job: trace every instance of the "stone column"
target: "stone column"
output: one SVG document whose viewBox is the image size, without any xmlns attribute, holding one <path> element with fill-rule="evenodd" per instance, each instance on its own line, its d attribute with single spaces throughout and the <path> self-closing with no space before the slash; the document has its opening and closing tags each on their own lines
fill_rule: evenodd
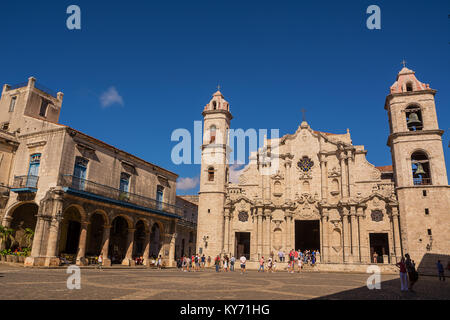
<svg viewBox="0 0 450 320">
<path fill-rule="evenodd" d="M 175 265 L 175 248 L 177 233 L 175 232 L 169 235 L 170 239 L 169 249 L 168 266 L 169 267 L 174 267 Z M 194 250 L 195 252 L 195 249 Z"/>
<path fill-rule="evenodd" d="M 286 196 L 285 194 L 285 199 L 288 200 L 292 200 L 291 192 L 291 188 L 290 173 L 292 163 L 291 160 L 285 160 L 285 171 L 286 175 L 285 188 Z"/>
<path fill-rule="evenodd" d="M 150 241 L 151 233 L 149 229 L 145 234 L 145 246 L 143 256 L 143 264 L 148 267 L 150 266 L 150 260 L 149 256 L 150 250 Z"/>
<path fill-rule="evenodd" d="M 58 242 L 59 238 L 60 228 L 62 217 L 54 216 L 56 217 L 53 217 L 50 223 L 50 227 L 48 240 L 47 251 L 44 264 L 46 266 L 59 266 L 59 259 L 57 256 L 57 250 Z"/>
<path fill-rule="evenodd" d="M 267 208 L 265 209 L 264 210 L 264 222 L 265 226 L 264 231 L 264 248 L 263 252 L 266 260 L 270 255 L 271 247 L 270 241 L 271 239 L 270 235 L 271 235 L 270 229 L 271 217 L 271 210 Z"/>
<path fill-rule="evenodd" d="M 352 173 L 354 170 L 353 153 L 354 152 L 350 150 L 346 152 L 347 156 L 347 165 L 348 189 L 347 193 L 350 198 L 351 198 L 354 185 L 354 183 L 352 177 Z"/>
<path fill-rule="evenodd" d="M 369 251 L 368 237 L 366 229 L 366 224 L 364 210 L 362 207 L 358 207 L 357 210 L 357 214 L 359 222 L 360 234 L 360 258 L 362 263 L 369 263 L 371 262 Z"/>
<path fill-rule="evenodd" d="M 111 266 L 111 261 L 108 256 L 109 255 L 109 251 L 110 235 L 111 225 L 105 225 L 103 228 L 103 233 L 102 246 L 101 253 L 103 257 L 103 266 Z"/>
<path fill-rule="evenodd" d="M 263 231 L 262 220 L 262 214 L 263 208 L 258 208 L 257 219 L 257 236 L 258 250 L 257 248 L 258 255 L 258 259 L 260 259 L 262 255 L 262 249 L 263 245 L 262 244 Z"/>
<path fill-rule="evenodd" d="M 225 208 L 224 213 L 224 240 L 223 253 L 224 251 L 227 255 L 229 252 L 229 230 L 230 212 L 229 214 L 230 209 L 229 208 Z"/>
<path fill-rule="evenodd" d="M 321 252 L 322 261 L 323 263 L 328 262 L 329 262 L 329 227 L 328 218 L 329 212 L 328 214 L 328 209 L 322 209 L 325 211 L 322 217 L 323 237 L 323 252 Z"/>
<path fill-rule="evenodd" d="M 292 249 L 291 244 L 291 230 L 292 218 L 292 214 L 288 212 L 285 213 L 286 221 L 286 242 L 285 246 L 286 254 Z"/>
<path fill-rule="evenodd" d="M 38 212 L 37 219 L 37 223 L 35 229 L 35 233 L 33 239 L 32 248 L 30 256 L 25 259 L 24 266 L 30 266 L 43 265 L 45 261 L 41 256 L 45 256 L 44 248 L 44 231 L 47 224 L 48 226 L 51 217 Z"/>
<path fill-rule="evenodd" d="M 321 163 L 320 161 L 321 169 L 321 198 L 322 200 L 326 200 L 328 197 L 328 173 L 327 166 L 326 155 L 321 155 Z"/>
<path fill-rule="evenodd" d="M 350 210 L 351 210 L 351 236 L 352 240 L 351 243 L 353 262 L 360 262 L 359 249 L 359 240 L 358 223 L 356 213 L 356 209 L 353 205 Z"/>
<path fill-rule="evenodd" d="M 344 263 L 348 263 L 349 261 L 351 247 L 350 244 L 351 239 L 350 237 L 349 220 L 348 218 L 349 214 L 348 209 L 344 207 L 342 210 L 343 210 L 342 220 L 343 228 L 343 236 L 344 243 L 343 245 L 344 249 L 344 253 L 343 260 L 344 258 Z"/>
<path fill-rule="evenodd" d="M 78 265 L 83 266 L 88 265 L 88 261 L 85 257 L 86 247 L 87 237 L 87 233 L 89 222 L 85 221 L 81 221 L 81 229 L 80 233 L 78 251 L 76 261 L 76 265 Z"/>
<path fill-rule="evenodd" d="M 348 173 L 346 161 L 346 156 L 343 154 L 345 153 L 341 153 L 339 160 L 340 160 L 341 172 L 341 189 L 342 197 L 344 198 L 348 198 Z"/>
<path fill-rule="evenodd" d="M 136 229 L 128 229 L 127 246 L 126 256 L 125 257 L 122 262 L 122 265 L 130 266 L 134 266 L 135 264 L 133 259 L 132 258 L 134 242 L 134 233 Z"/>
<path fill-rule="evenodd" d="M 400 230 L 399 225 L 399 217 L 398 208 L 396 207 L 392 207 L 392 211 L 393 229 L 394 239 L 395 255 L 397 260 L 396 262 L 392 261 L 391 263 L 394 262 L 394 263 L 399 262 L 403 254 L 401 250 Z"/>
<path fill-rule="evenodd" d="M 13 217 L 9 216 L 3 219 L 2 225 L 6 228 L 10 228 L 11 222 Z M 4 243 L 2 239 L 0 239 L 0 250 L 4 250 L 6 248 L 6 244 Z"/>
</svg>

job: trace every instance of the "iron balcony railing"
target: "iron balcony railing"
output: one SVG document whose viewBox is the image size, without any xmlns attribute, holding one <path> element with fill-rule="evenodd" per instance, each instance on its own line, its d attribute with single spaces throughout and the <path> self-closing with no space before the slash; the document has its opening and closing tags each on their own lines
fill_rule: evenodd
<svg viewBox="0 0 450 320">
<path fill-rule="evenodd" d="M 429 178 L 413 178 L 414 185 L 431 185 L 432 183 L 431 184 L 431 179 Z"/>
<path fill-rule="evenodd" d="M 147 197 L 129 192 L 125 192 L 115 188 L 84 179 L 76 177 L 72 175 L 61 175 L 61 186 L 85 192 L 115 200 L 136 205 L 147 208 L 161 211 L 177 215 L 181 217 L 183 212 L 183 208 Z"/>
<path fill-rule="evenodd" d="M 38 182 L 39 178 L 38 176 L 28 175 L 24 176 L 15 176 L 14 179 L 13 186 L 12 184 L 11 189 L 25 189 L 23 188 L 37 189 Z"/>
<path fill-rule="evenodd" d="M 48 88 L 36 81 L 34 84 L 34 87 L 39 90 L 52 96 L 55 98 L 57 98 L 57 92 L 53 90 Z M 28 82 L 23 82 L 21 83 L 9 86 L 9 90 L 14 90 L 19 88 L 26 87 L 28 86 Z"/>
</svg>

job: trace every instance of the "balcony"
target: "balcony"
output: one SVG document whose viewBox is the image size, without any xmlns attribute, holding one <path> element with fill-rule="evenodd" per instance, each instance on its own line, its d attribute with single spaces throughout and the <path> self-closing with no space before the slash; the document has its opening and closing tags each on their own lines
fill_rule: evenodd
<svg viewBox="0 0 450 320">
<path fill-rule="evenodd" d="M 36 193 L 38 184 L 39 176 L 28 175 L 26 176 L 16 176 L 15 175 L 13 184 L 11 187 L 11 191 L 18 193 Z"/>
<path fill-rule="evenodd" d="M 428 185 L 432 185 L 431 180 L 430 178 L 413 178 L 413 182 L 415 186 Z"/>
<path fill-rule="evenodd" d="M 178 218 L 182 217 L 183 209 L 174 205 L 158 201 L 154 199 L 132 193 L 122 191 L 118 189 L 104 185 L 84 179 L 79 178 L 72 175 L 62 175 L 60 183 L 62 187 L 64 187 L 66 192 L 71 193 L 101 201 L 112 203 L 127 207 L 150 212 L 159 213 L 164 215 L 175 216 Z"/>
</svg>

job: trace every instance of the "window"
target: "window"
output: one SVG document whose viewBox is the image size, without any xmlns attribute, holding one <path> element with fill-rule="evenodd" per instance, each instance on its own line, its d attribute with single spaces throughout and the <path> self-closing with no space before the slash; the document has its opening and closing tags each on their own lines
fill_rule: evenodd
<svg viewBox="0 0 450 320">
<path fill-rule="evenodd" d="M 16 105 L 17 96 L 16 96 L 12 97 L 12 98 L 10 103 L 9 112 L 13 112 L 14 111 L 15 103 Z"/>
<path fill-rule="evenodd" d="M 130 175 L 126 173 L 122 172 L 120 176 L 120 184 L 119 188 L 121 192 L 124 192 L 128 193 L 129 191 L 129 187 Z"/>
<path fill-rule="evenodd" d="M 417 151 L 412 154 L 411 159 L 412 166 L 413 184 L 416 185 L 430 185 L 432 184 L 431 180 L 430 169 L 429 161 L 427 155 L 421 151 Z"/>
<path fill-rule="evenodd" d="M 35 188 L 37 187 L 38 176 L 39 174 L 39 169 L 41 156 L 40 152 L 36 154 L 32 154 L 30 157 L 30 161 L 27 179 L 26 187 Z"/>
<path fill-rule="evenodd" d="M 427 191 L 425 190 L 423 190 L 423 196 L 426 197 L 427 195 Z"/>
<path fill-rule="evenodd" d="M 164 192 L 164 187 L 160 185 L 158 185 L 157 188 L 157 192 L 156 197 L 158 209 L 162 209 L 163 198 Z"/>
<path fill-rule="evenodd" d="M 431 229 L 427 229 L 427 232 L 430 237 L 432 234 L 432 233 Z"/>
<path fill-rule="evenodd" d="M 214 168 L 212 167 L 211 166 L 208 170 L 208 181 L 214 181 Z"/>
<path fill-rule="evenodd" d="M 216 126 L 212 125 L 209 130 L 210 136 L 210 143 L 214 143 L 216 138 Z"/>
<path fill-rule="evenodd" d="M 249 217 L 249 216 L 247 212 L 241 211 L 243 212 L 239 212 L 238 216 L 238 220 L 241 222 L 247 222 Z"/>
<path fill-rule="evenodd" d="M 80 190 L 84 190 L 85 188 L 86 173 L 88 162 L 88 160 L 82 157 L 77 156 L 75 159 L 75 162 L 73 176 L 72 185 L 75 189 Z"/>
<path fill-rule="evenodd" d="M 425 208 L 425 215 L 429 215 L 429 209 L 427 208 Z"/>
<path fill-rule="evenodd" d="M 212 210 L 208 209 L 208 213 L 211 213 L 211 211 Z"/>
<path fill-rule="evenodd" d="M 2 122 L 1 129 L 4 131 L 8 131 L 9 129 L 9 123 L 7 122 L 3 123 Z"/>
<path fill-rule="evenodd" d="M 49 102 L 48 100 L 44 99 L 42 99 L 39 115 L 43 117 L 47 116 L 46 115 L 47 109 Z"/>
<path fill-rule="evenodd" d="M 216 101 L 213 101 L 213 110 L 216 110 L 217 109 L 217 105 Z"/>
<path fill-rule="evenodd" d="M 372 221 L 377 222 L 383 221 L 383 212 L 380 210 L 372 210 L 371 215 L 371 217 Z"/>
<path fill-rule="evenodd" d="M 413 86 L 411 82 L 408 82 L 406 85 L 406 91 L 408 92 L 412 92 L 413 90 Z"/>
<path fill-rule="evenodd" d="M 413 105 L 412 106 L 408 106 L 405 110 L 406 117 L 407 127 L 409 131 L 419 131 L 423 129 L 423 125 L 422 118 L 421 109 L 419 106 Z"/>
</svg>

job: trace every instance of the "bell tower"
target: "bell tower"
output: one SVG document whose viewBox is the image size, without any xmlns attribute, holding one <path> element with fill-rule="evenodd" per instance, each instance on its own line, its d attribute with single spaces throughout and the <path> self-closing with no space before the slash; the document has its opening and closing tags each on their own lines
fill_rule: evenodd
<svg viewBox="0 0 450 320">
<path fill-rule="evenodd" d="M 198 215 L 197 234 L 197 252 L 213 259 L 217 255 L 222 253 L 223 247 L 224 211 L 226 192 L 226 187 L 229 181 L 228 148 L 228 132 L 232 116 L 230 112 L 229 104 L 224 98 L 219 89 L 213 96 L 209 103 L 205 107 L 202 114 L 204 119 L 200 182 Z"/>
<path fill-rule="evenodd" d="M 434 273 L 437 256 L 450 253 L 450 235 L 448 231 L 450 227 L 450 188 L 448 184 L 442 141 L 443 130 L 439 129 L 434 97 L 436 93 L 428 84 L 421 83 L 416 77 L 414 72 L 404 66 L 397 76 L 397 81 L 390 87 L 390 94 L 386 97 L 385 108 L 388 112 L 390 132 L 387 144 L 391 149 L 391 153 L 400 213 L 400 223 L 403 254 L 408 253 L 416 263 L 416 267 L 423 271 L 431 267 Z"/>
</svg>

